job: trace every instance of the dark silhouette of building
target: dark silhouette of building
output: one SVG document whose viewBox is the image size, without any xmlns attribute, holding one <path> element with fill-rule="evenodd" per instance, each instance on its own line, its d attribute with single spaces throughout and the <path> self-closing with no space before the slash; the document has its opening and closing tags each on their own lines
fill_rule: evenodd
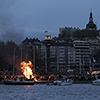
<svg viewBox="0 0 100 100">
<path fill-rule="evenodd" d="M 97 30 L 97 28 L 96 24 L 94 24 L 92 15 L 92 11 L 91 9 L 90 14 L 89 23 L 86 25 L 86 29 L 93 30 Z"/>
</svg>

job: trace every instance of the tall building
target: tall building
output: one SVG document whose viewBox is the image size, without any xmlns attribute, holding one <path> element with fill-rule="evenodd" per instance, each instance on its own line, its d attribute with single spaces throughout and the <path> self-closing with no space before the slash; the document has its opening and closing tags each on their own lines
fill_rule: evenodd
<svg viewBox="0 0 100 100">
<path fill-rule="evenodd" d="M 88 71 L 89 70 L 90 62 L 90 43 L 88 41 L 84 40 L 77 40 L 75 41 L 74 42 L 74 46 L 75 54 L 74 52 L 75 56 L 75 64 L 81 66 L 82 68 L 81 69 L 84 74 L 84 71 Z M 88 67 L 89 68 L 84 68 L 84 66 Z"/>
<path fill-rule="evenodd" d="M 41 45 L 41 53 L 42 57 L 41 55 L 42 59 L 43 59 L 43 54 L 45 58 L 44 64 L 45 63 L 44 65 L 42 61 L 43 67 L 45 64 L 45 70 L 46 68 L 47 72 L 58 72 L 62 70 L 63 69 L 68 69 L 67 64 L 68 66 L 68 47 L 70 47 L 71 45 L 71 48 L 73 43 L 72 40 L 68 39 L 64 40 L 52 41 L 44 41 L 44 44 L 43 42 L 44 45 Z"/>
<path fill-rule="evenodd" d="M 97 30 L 97 28 L 96 24 L 94 24 L 92 15 L 92 11 L 91 9 L 90 14 L 89 21 L 87 25 L 86 24 L 86 29 L 93 30 Z"/>
</svg>

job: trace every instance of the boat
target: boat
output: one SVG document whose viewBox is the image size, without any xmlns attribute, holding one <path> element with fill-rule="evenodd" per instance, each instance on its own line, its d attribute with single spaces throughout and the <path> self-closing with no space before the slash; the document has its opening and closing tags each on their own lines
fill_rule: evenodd
<svg viewBox="0 0 100 100">
<path fill-rule="evenodd" d="M 65 80 L 67 79 L 55 79 L 54 78 L 53 85 L 65 86 L 72 85 L 73 81 L 74 80 L 69 79 Z"/>
<path fill-rule="evenodd" d="M 4 83 L 6 85 L 34 85 L 35 83 L 34 78 L 30 79 L 20 80 L 19 79 L 13 80 L 15 79 L 4 80 L 3 84 Z"/>
<path fill-rule="evenodd" d="M 92 81 L 92 85 L 100 85 L 100 78 L 99 80 L 96 76 L 96 80 Z"/>
<path fill-rule="evenodd" d="M 22 69 L 24 69 L 23 74 L 24 75 L 15 75 L 14 71 L 15 73 L 15 47 L 14 49 L 13 62 L 13 75 L 10 79 L 6 79 L 2 82 L 5 84 L 8 85 L 34 85 L 35 83 L 35 82 L 34 78 L 32 74 L 32 70 L 30 69 L 28 65 L 29 63 L 27 65 L 27 59 L 25 63 L 23 60 L 22 64 L 24 68 Z M 27 56 L 26 55 L 26 57 L 27 57 Z M 30 63 L 31 65 L 31 62 Z M 25 65 L 25 66 L 24 67 L 24 65 Z"/>
<path fill-rule="evenodd" d="M 3 84 L 4 83 L 6 85 L 34 85 L 35 83 L 35 81 L 33 80 L 25 80 L 21 81 L 17 80 L 18 81 L 12 80 L 4 80 Z"/>
</svg>

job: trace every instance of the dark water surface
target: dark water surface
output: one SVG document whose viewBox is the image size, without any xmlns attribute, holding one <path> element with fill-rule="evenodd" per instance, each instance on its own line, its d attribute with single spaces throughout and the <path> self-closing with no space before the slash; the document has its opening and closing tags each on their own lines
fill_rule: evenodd
<svg viewBox="0 0 100 100">
<path fill-rule="evenodd" d="M 100 100 L 100 86 L 93 86 L 90 84 L 74 84 L 71 86 L 50 86 L 43 84 L 45 85 L 41 85 L 37 84 L 39 85 L 25 85 L 27 86 L 23 85 L 0 85 L 0 100 Z"/>
</svg>

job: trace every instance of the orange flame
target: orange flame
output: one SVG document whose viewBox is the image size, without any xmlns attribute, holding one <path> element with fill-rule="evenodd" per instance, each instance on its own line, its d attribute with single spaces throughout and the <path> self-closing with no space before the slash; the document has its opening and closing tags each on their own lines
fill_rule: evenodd
<svg viewBox="0 0 100 100">
<path fill-rule="evenodd" d="M 34 78 L 31 67 L 33 66 L 31 61 L 30 60 L 27 64 L 24 60 L 21 64 L 23 66 L 21 68 L 23 73 L 25 76 L 25 77 L 29 79 Z"/>
</svg>

